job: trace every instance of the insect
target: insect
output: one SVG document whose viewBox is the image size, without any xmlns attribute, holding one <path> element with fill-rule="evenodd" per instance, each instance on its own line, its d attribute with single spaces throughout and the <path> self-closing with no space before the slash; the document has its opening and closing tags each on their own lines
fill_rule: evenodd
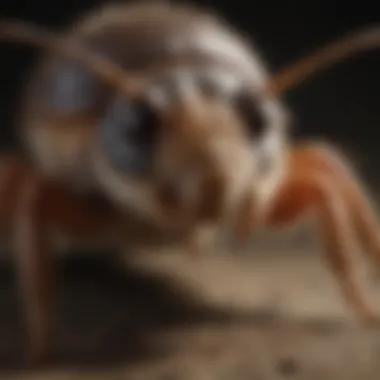
<svg viewBox="0 0 380 380">
<path fill-rule="evenodd" d="M 20 107 L 19 129 L 26 148 L 25 156 L 5 156 L 1 162 L 1 220 L 4 239 L 8 239 L 16 251 L 20 282 L 23 291 L 30 343 L 29 352 L 33 363 L 43 362 L 49 350 L 52 321 L 51 303 L 54 292 L 54 253 L 79 244 L 95 247 L 103 246 L 118 249 L 124 246 L 183 242 L 196 253 L 210 248 L 223 228 L 231 228 L 242 241 L 257 225 L 278 229 L 292 223 L 311 209 L 318 215 L 320 235 L 326 246 L 326 256 L 348 302 L 364 323 L 377 321 L 376 315 L 357 283 L 350 259 L 351 252 L 358 246 L 380 263 L 378 223 L 365 190 L 349 164 L 334 148 L 317 144 L 312 141 L 294 145 L 289 140 L 286 112 L 281 102 L 281 95 L 312 75 L 347 57 L 380 46 L 380 31 L 376 28 L 355 33 L 333 43 L 271 77 L 257 51 L 225 21 L 209 12 L 190 7 L 157 3 L 142 3 L 130 5 L 108 5 L 85 15 L 60 36 L 32 25 L 4 20 L 0 24 L 0 37 L 4 40 L 38 46 L 47 50 L 31 77 Z"/>
</svg>

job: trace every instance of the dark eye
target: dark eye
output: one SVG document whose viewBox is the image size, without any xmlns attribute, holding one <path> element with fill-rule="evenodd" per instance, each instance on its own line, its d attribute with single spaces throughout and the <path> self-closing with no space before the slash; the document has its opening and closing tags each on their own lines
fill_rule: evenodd
<svg viewBox="0 0 380 380">
<path fill-rule="evenodd" d="M 114 122 L 121 127 L 121 138 L 129 143 L 134 144 L 137 146 L 152 146 L 156 140 L 157 124 L 157 116 L 155 110 L 151 106 L 144 102 L 136 102 L 125 105 L 120 105 L 120 108 L 115 110 L 114 116 L 115 118 Z"/>
<path fill-rule="evenodd" d="M 262 136 L 266 129 L 266 119 L 262 108 L 259 102 L 251 93 L 247 91 L 243 91 L 236 95 L 233 101 L 236 108 L 243 121 L 247 126 L 248 132 L 250 137 L 254 138 L 258 138 Z"/>
<path fill-rule="evenodd" d="M 118 98 L 111 106 L 108 110 L 101 126 L 101 139 L 104 152 L 108 157 L 112 165 L 126 172 L 136 174 L 142 174 L 147 172 L 152 168 L 154 147 L 157 139 L 158 127 L 159 122 L 156 110 L 147 102 L 143 100 L 135 100 L 131 101 L 124 98 Z"/>
</svg>

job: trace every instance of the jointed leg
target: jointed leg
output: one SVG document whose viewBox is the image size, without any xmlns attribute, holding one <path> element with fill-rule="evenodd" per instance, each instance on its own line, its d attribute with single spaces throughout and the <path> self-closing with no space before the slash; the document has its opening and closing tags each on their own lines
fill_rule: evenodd
<svg viewBox="0 0 380 380">
<path fill-rule="evenodd" d="M 367 302 L 357 282 L 352 264 L 351 256 L 356 249 L 360 248 L 358 243 L 366 244 L 366 248 L 373 250 L 374 241 L 368 242 L 368 237 L 374 238 L 377 226 L 365 196 L 361 191 L 356 181 L 344 163 L 338 159 L 333 151 L 308 144 L 294 149 L 291 153 L 287 176 L 282 185 L 278 190 L 265 221 L 268 227 L 281 227 L 293 222 L 305 212 L 313 210 L 318 216 L 320 233 L 326 248 L 327 257 L 335 274 L 339 280 L 347 302 L 352 306 L 360 318 L 365 322 L 371 322 L 376 319 L 375 314 Z"/>
<path fill-rule="evenodd" d="M 53 265 L 53 248 L 49 229 L 49 222 L 45 209 L 40 208 L 44 194 L 40 181 L 32 176 L 25 179 L 25 188 L 21 190 L 15 216 L 14 235 L 18 264 L 21 289 L 25 304 L 29 338 L 31 344 L 30 351 L 30 359 L 33 364 L 37 364 L 44 356 L 48 349 L 51 326 L 51 306 L 54 282 Z"/>
<path fill-rule="evenodd" d="M 293 154 L 293 158 L 309 169 L 330 175 L 335 184 L 334 186 L 339 189 L 340 193 L 344 198 L 350 213 L 355 228 L 355 232 L 362 245 L 363 250 L 378 264 L 380 264 L 380 245 L 379 222 L 373 210 L 369 197 L 366 193 L 366 191 L 346 161 L 333 150 L 323 146 L 319 146 L 311 144 L 304 144 L 295 149 Z"/>
<path fill-rule="evenodd" d="M 54 278 L 53 268 L 54 250 L 53 232 L 59 232 L 69 238 L 90 240 L 95 236 L 100 237 L 113 227 L 114 215 L 108 207 L 90 197 L 83 197 L 67 191 L 39 176 L 22 163 L 15 160 L 8 160 L 1 166 L 0 201 L 0 219 L 5 230 L 4 232 L 12 235 L 19 269 L 20 284 L 26 307 L 26 316 L 28 324 L 28 332 L 31 345 L 29 352 L 33 365 L 45 359 L 49 349 L 51 322 L 51 306 L 53 292 Z"/>
</svg>

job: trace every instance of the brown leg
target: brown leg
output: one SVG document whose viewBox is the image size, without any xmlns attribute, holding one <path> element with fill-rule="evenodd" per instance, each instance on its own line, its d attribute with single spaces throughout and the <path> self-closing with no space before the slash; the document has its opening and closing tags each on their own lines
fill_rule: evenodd
<svg viewBox="0 0 380 380">
<path fill-rule="evenodd" d="M 41 182 L 34 176 L 25 180 L 25 187 L 21 192 L 15 217 L 14 232 L 15 245 L 18 256 L 18 262 L 20 282 L 22 293 L 26 307 L 26 314 L 28 326 L 29 339 L 31 343 L 30 352 L 30 359 L 33 364 L 38 364 L 45 356 L 48 350 L 51 325 L 51 305 L 54 281 L 53 268 L 53 257 L 51 236 L 49 236 L 49 223 L 48 216 L 43 208 L 41 208 L 43 194 Z"/>
<path fill-rule="evenodd" d="M 49 352 L 51 322 L 51 307 L 54 285 L 53 261 L 54 249 L 52 230 L 57 230 L 71 238 L 77 238 L 90 240 L 95 237 L 99 237 L 114 226 L 115 221 L 113 211 L 100 200 L 96 200 L 88 196 L 83 197 L 67 191 L 37 175 L 26 166 L 15 160 L 7 160 L 1 167 L 0 171 L 1 177 L 0 190 L 4 207 L 0 209 L 0 220 L 6 232 L 11 233 L 17 254 L 20 282 L 22 293 L 26 307 L 26 314 L 30 344 L 29 355 L 33 364 L 37 364 L 44 360 Z"/>
<path fill-rule="evenodd" d="M 373 210 L 373 205 L 363 186 L 347 162 L 333 150 L 325 146 L 319 146 L 311 144 L 303 144 L 294 150 L 294 157 L 298 162 L 302 162 L 307 167 L 319 172 L 328 174 L 334 179 L 336 188 L 339 188 L 342 195 L 347 203 L 357 236 L 365 252 L 378 264 L 380 264 L 380 235 L 379 222 Z"/>
<path fill-rule="evenodd" d="M 314 156 L 314 151 L 309 151 L 298 148 L 291 153 L 287 177 L 278 190 L 267 217 L 266 222 L 268 227 L 282 227 L 295 221 L 303 214 L 308 211 L 315 211 L 319 217 L 319 228 L 327 253 L 327 257 L 336 276 L 339 280 L 343 293 L 347 301 L 353 308 L 363 322 L 372 322 L 376 320 L 375 314 L 367 303 L 355 277 L 355 270 L 352 265 L 351 256 L 358 247 L 357 237 L 354 233 L 356 225 L 355 219 L 360 220 L 357 213 L 353 212 L 353 208 L 358 207 L 358 203 L 353 203 L 366 199 L 358 190 L 355 199 L 349 191 L 356 182 L 350 177 L 343 176 L 342 172 L 330 169 L 334 163 L 328 156 L 322 155 L 328 165 L 324 166 L 310 163 L 319 156 Z M 342 170 L 346 168 L 342 164 Z"/>
</svg>

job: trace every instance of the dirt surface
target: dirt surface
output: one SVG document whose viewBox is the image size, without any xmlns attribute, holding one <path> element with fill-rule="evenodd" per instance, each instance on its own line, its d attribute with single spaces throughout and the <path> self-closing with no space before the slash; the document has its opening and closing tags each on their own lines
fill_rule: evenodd
<svg viewBox="0 0 380 380">
<path fill-rule="evenodd" d="M 5 266 L 0 274 L 0 380 L 117 380 L 121 379 L 142 380 L 278 380 L 282 379 L 329 380 L 378 380 L 380 376 L 380 329 L 364 329 L 358 325 L 343 300 L 331 274 L 321 258 L 313 249 L 282 250 L 263 248 L 256 256 L 212 255 L 200 258 L 186 256 L 178 252 L 168 252 L 135 256 L 122 265 L 98 259 L 80 259 L 64 261 L 60 265 L 61 280 L 57 297 L 57 328 L 55 332 L 52 365 L 44 370 L 31 372 L 21 367 L 23 341 L 22 312 L 19 308 L 15 278 Z M 380 308 L 379 285 L 372 280 L 371 300 Z M 359 273 L 368 274 L 367 268 L 358 265 Z"/>
</svg>

